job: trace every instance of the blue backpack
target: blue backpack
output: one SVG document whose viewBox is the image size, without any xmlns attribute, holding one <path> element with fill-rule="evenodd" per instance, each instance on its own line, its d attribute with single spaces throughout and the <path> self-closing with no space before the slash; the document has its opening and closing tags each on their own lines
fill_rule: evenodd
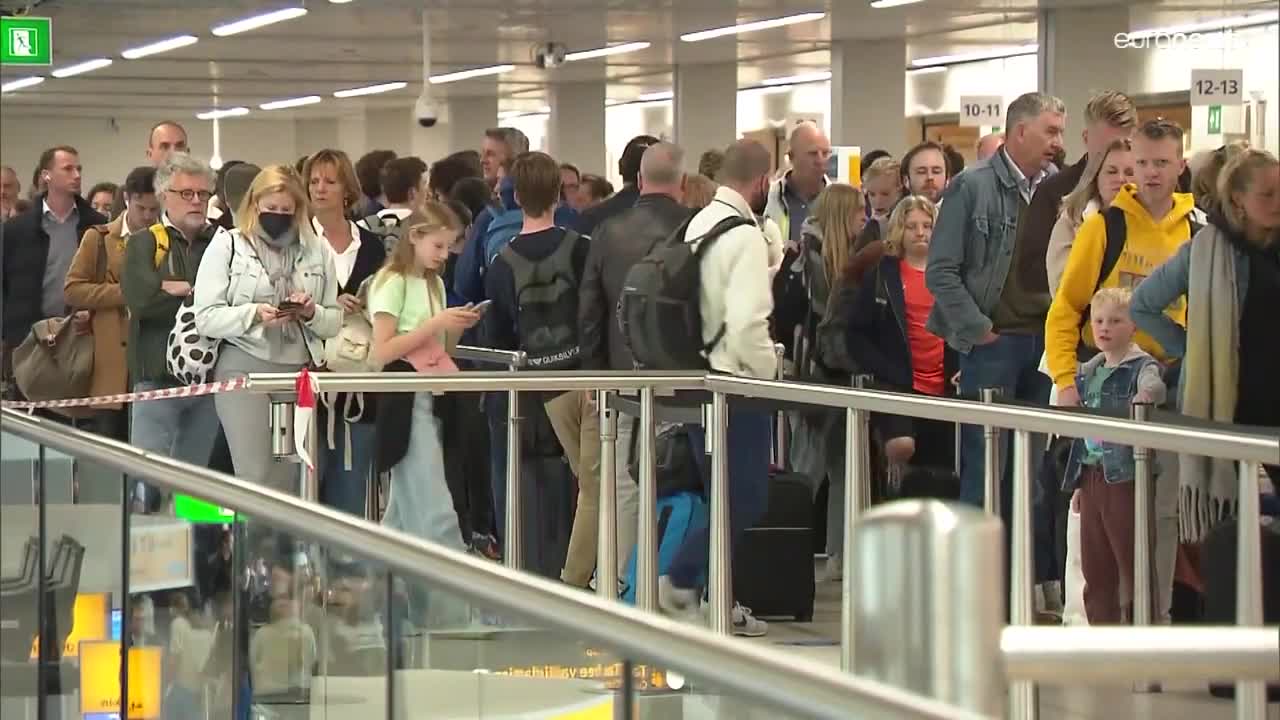
<svg viewBox="0 0 1280 720">
<path fill-rule="evenodd" d="M 523 225 L 523 211 L 519 208 L 503 210 L 494 216 L 487 227 L 483 241 L 483 267 L 487 269 L 498 255 L 519 233 Z"/>
<path fill-rule="evenodd" d="M 658 528 L 658 576 L 668 573 L 676 555 L 697 520 L 704 522 L 708 519 L 708 506 L 700 495 L 690 492 L 681 492 L 665 497 L 659 498 L 657 502 Z M 625 588 L 622 593 L 622 599 L 629 604 L 635 605 L 637 552 L 633 550 L 624 576 Z"/>
</svg>

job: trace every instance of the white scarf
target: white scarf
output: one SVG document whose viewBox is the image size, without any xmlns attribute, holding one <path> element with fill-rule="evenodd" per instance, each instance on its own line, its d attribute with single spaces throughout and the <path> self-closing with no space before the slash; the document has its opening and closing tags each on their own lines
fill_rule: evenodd
<svg viewBox="0 0 1280 720">
<path fill-rule="evenodd" d="M 1237 401 L 1240 308 L 1235 253 L 1229 240 L 1216 227 L 1209 225 L 1192 240 L 1189 270 L 1187 324 L 1187 349 L 1182 368 L 1182 413 L 1191 417 L 1226 423 L 1233 422 Z M 1234 461 L 1179 454 L 1180 511 L 1180 535 L 1185 542 L 1200 542 L 1218 522 L 1235 515 L 1238 497 L 1238 481 Z"/>
</svg>

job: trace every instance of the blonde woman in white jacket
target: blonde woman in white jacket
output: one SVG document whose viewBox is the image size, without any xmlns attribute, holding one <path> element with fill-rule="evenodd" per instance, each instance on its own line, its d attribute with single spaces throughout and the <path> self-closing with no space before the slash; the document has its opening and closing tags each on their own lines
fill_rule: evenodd
<svg viewBox="0 0 1280 720">
<path fill-rule="evenodd" d="M 1050 291 L 1055 294 L 1066 266 L 1075 237 L 1085 219 L 1110 205 L 1125 183 L 1133 182 L 1136 172 L 1135 160 L 1130 139 L 1124 138 L 1112 142 L 1104 152 L 1091 158 L 1076 188 L 1064 198 L 1060 215 L 1052 230 L 1046 258 L 1046 265 Z"/>
<path fill-rule="evenodd" d="M 305 192 L 295 172 L 283 166 L 269 166 L 257 174 L 237 214 L 238 228 L 215 239 L 206 252 L 193 291 L 196 330 L 203 336 L 223 340 L 212 378 L 218 382 L 255 373 L 294 373 L 323 356 L 323 341 L 338 334 L 343 312 L 337 301 L 338 285 L 333 255 L 311 230 Z M 237 477 L 287 492 L 295 492 L 297 475 L 295 467 L 273 461 L 268 430 L 269 398 L 264 394 L 232 393 L 218 395 L 214 401 L 233 458 Z"/>
</svg>

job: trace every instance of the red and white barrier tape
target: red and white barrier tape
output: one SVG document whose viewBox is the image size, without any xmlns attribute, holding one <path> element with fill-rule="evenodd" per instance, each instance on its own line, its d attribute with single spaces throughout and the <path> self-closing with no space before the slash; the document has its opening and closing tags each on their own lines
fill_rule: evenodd
<svg viewBox="0 0 1280 720">
<path fill-rule="evenodd" d="M 0 407 L 22 410 L 30 410 L 47 408 L 89 407 L 208 395 L 230 392 L 241 390 L 247 386 L 248 378 L 243 377 L 225 381 L 131 393 L 94 397 L 44 401 L 5 401 L 0 403 Z"/>
</svg>

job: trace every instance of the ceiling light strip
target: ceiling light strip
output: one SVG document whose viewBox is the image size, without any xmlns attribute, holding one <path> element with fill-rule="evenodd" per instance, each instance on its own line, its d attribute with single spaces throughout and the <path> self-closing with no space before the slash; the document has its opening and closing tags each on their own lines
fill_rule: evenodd
<svg viewBox="0 0 1280 720">
<path fill-rule="evenodd" d="M 267 102 L 259 105 L 260 109 L 267 111 L 284 109 L 315 104 L 322 102 L 322 98 L 317 95 L 306 96 Z"/>
<path fill-rule="evenodd" d="M 333 93 L 334 97 L 343 98 L 348 98 L 389 92 L 402 89 L 406 87 L 408 82 L 398 81 L 337 91 Z"/>
<path fill-rule="evenodd" d="M 869 4 L 872 9 L 883 9 L 908 5 L 923 2 L 923 0 L 875 0 Z"/>
<path fill-rule="evenodd" d="M 514 70 L 514 65 L 506 64 L 493 66 L 468 69 L 429 77 L 428 79 L 431 84 L 441 84 L 455 82 L 480 77 L 502 74 Z"/>
<path fill-rule="evenodd" d="M 597 58 L 628 53 L 646 49 L 652 46 L 650 42 L 641 41 L 609 46 L 588 50 L 568 53 L 565 57 L 566 61 L 577 61 Z"/>
<path fill-rule="evenodd" d="M 950 65 L 987 60 L 1008 58 L 1036 54 L 1039 48 L 1038 44 L 1029 44 L 1015 47 L 960 54 L 946 55 L 922 58 L 911 61 L 910 68 L 919 68 L 944 65 Z"/>
<path fill-rule="evenodd" d="M 830 80 L 832 76 L 831 71 L 822 71 L 818 72 L 778 77 L 766 79 L 761 81 L 759 85 L 768 87 L 777 86 L 793 85 L 822 82 Z"/>
<path fill-rule="evenodd" d="M 237 20 L 213 26 L 211 30 L 212 34 L 219 37 L 225 37 L 257 29 L 269 25 L 298 18 L 307 14 L 307 8 L 298 6 L 299 7 L 291 7 L 251 16 Z"/>
<path fill-rule="evenodd" d="M 685 42 L 697 42 L 730 35 L 745 33 L 820 20 L 826 17 L 826 12 L 810 12 L 782 17 L 755 21 L 683 34 L 679 38 Z"/>
<path fill-rule="evenodd" d="M 120 53 L 125 59 L 136 59 L 169 51 L 194 44 L 199 41 L 195 35 L 181 35 L 145 45 L 127 49 Z"/>
<path fill-rule="evenodd" d="M 236 117 L 248 115 L 251 111 L 246 107 L 231 107 L 233 108 L 216 109 L 197 114 L 196 117 L 201 120 L 214 120 L 232 117 Z"/>
<path fill-rule="evenodd" d="M 0 93 L 8 93 L 38 85 L 45 81 L 44 76 L 31 76 L 10 81 L 0 85 Z"/>
<path fill-rule="evenodd" d="M 99 58 L 86 61 L 52 71 L 51 75 L 56 78 L 65 78 L 70 77 L 106 67 L 112 64 L 113 60 L 109 58 Z"/>
</svg>

